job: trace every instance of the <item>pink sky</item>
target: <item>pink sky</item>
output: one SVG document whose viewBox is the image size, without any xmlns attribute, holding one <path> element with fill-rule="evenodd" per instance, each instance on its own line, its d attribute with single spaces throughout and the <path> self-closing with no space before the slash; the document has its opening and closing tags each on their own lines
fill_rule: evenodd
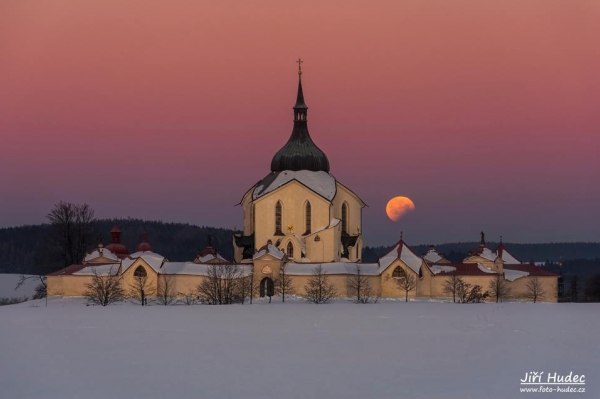
<svg viewBox="0 0 600 399">
<path fill-rule="evenodd" d="M 295 59 L 302 56 L 304 92 L 309 109 L 309 128 L 314 141 L 329 157 L 332 173 L 368 203 L 363 215 L 366 244 L 390 244 L 402 229 L 409 244 L 475 240 L 482 229 L 490 240 L 521 242 L 598 240 L 600 236 L 600 45 L 600 1 L 425 1 L 179 1 L 1 1 L 0 6 L 0 227 L 42 222 L 51 206 L 61 200 L 91 203 L 99 217 L 134 217 L 226 227 L 241 226 L 241 209 L 236 206 L 244 192 L 269 171 L 271 156 L 289 139 L 297 80 Z M 385 217 L 385 204 L 392 196 L 410 196 L 417 209 L 395 224 Z"/>
</svg>

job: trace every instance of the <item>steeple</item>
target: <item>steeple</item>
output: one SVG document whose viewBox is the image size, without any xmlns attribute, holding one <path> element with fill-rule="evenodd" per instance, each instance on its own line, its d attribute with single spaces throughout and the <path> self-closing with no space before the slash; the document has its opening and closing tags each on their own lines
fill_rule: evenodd
<svg viewBox="0 0 600 399">
<path fill-rule="evenodd" d="M 288 141 L 274 156 L 272 160 L 271 167 L 271 172 L 280 172 L 286 170 L 296 171 L 303 170 L 329 172 L 329 163 L 325 154 L 315 144 L 310 137 L 307 126 L 307 112 L 308 108 L 305 103 L 301 78 L 302 74 L 301 65 L 303 61 L 300 59 L 297 61 L 299 66 L 298 73 L 299 79 L 296 103 L 293 108 L 294 110 L 294 124 L 292 133 Z"/>
<path fill-rule="evenodd" d="M 299 68 L 298 72 L 299 78 L 297 96 L 296 103 L 293 108 L 294 108 L 294 122 L 303 120 L 306 121 L 307 112 L 308 108 L 305 103 L 302 86 L 301 78 L 302 74 L 301 65 L 303 61 L 300 59 L 298 60 Z"/>
</svg>

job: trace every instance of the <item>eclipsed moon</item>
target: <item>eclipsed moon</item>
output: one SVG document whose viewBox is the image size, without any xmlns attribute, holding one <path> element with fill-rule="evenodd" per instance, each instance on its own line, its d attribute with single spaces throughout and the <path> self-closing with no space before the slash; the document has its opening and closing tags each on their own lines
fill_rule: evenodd
<svg viewBox="0 0 600 399">
<path fill-rule="evenodd" d="M 386 206 L 386 213 L 389 218 L 393 221 L 398 221 L 402 216 L 411 211 L 415 210 L 415 206 L 412 200 L 407 197 L 403 196 L 398 196 L 389 200 Z"/>
</svg>

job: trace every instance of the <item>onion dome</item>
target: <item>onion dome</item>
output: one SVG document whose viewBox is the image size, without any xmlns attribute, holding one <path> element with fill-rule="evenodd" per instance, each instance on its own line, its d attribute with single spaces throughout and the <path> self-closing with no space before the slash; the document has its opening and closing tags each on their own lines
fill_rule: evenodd
<svg viewBox="0 0 600 399">
<path fill-rule="evenodd" d="M 121 258 L 128 256 L 129 252 L 125 246 L 121 242 L 121 231 L 116 223 L 110 232 L 111 236 L 111 243 L 106 246 L 105 248 L 112 252 Z"/>
<path fill-rule="evenodd" d="M 288 170 L 295 171 L 304 170 L 329 172 L 330 168 L 328 159 L 324 152 L 318 148 L 311 138 L 307 126 L 307 112 L 308 108 L 305 103 L 303 93 L 301 78 L 301 65 L 302 61 L 298 59 L 299 67 L 299 80 L 296 104 L 294 106 L 294 124 L 292 133 L 288 141 L 274 156 L 271 163 L 271 172 L 278 172 Z"/>
<path fill-rule="evenodd" d="M 148 242 L 147 240 L 147 236 L 146 232 L 143 232 L 142 237 L 142 242 L 136 246 L 136 252 L 152 251 L 152 247 L 151 246 Z"/>
</svg>

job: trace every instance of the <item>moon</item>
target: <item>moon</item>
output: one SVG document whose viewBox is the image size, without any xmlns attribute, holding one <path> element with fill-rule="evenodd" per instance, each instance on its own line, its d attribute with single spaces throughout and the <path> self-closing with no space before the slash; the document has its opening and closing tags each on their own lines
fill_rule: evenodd
<svg viewBox="0 0 600 399">
<path fill-rule="evenodd" d="M 393 221 L 397 222 L 402 216 L 411 211 L 415 210 L 415 206 L 412 200 L 407 197 L 403 196 L 398 196 L 389 200 L 386 206 L 386 213 L 389 218 Z"/>
</svg>

